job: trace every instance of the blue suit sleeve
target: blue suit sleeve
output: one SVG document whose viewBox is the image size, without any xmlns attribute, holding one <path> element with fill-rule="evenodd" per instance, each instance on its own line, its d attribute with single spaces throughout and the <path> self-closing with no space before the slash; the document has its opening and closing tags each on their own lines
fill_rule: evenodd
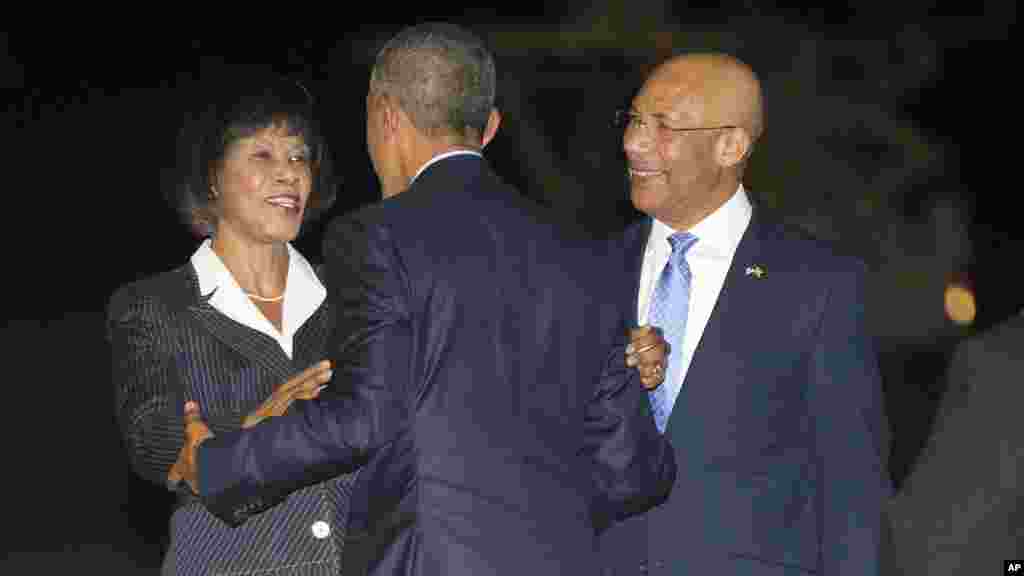
<svg viewBox="0 0 1024 576">
<path fill-rule="evenodd" d="M 316 400 L 296 402 L 285 415 L 268 419 L 253 428 L 216 436 L 203 443 L 198 451 L 199 489 L 205 505 L 214 514 L 233 526 L 283 500 L 292 491 L 356 469 L 369 460 L 377 450 L 393 441 L 408 426 L 411 332 L 405 275 L 388 229 L 368 224 L 354 217 L 336 222 L 325 236 L 324 252 L 328 281 L 328 296 L 335 311 L 329 344 L 334 373 L 332 381 Z"/>
<path fill-rule="evenodd" d="M 585 445 L 594 463 L 595 496 L 591 505 L 592 521 L 597 532 L 601 532 L 613 523 L 644 512 L 662 503 L 667 499 L 675 480 L 676 466 L 673 450 L 667 439 L 658 432 L 651 413 L 646 391 L 639 382 L 638 371 L 627 367 L 625 363 L 626 342 L 622 343 L 611 351 L 605 361 L 595 396 L 587 405 L 585 423 Z"/>
<path fill-rule="evenodd" d="M 864 322 L 863 266 L 837 274 L 824 309 L 812 362 L 808 398 L 813 419 L 820 486 L 818 507 L 821 524 L 820 556 L 825 574 L 850 575 L 878 574 L 879 568 L 879 546 L 881 527 L 881 507 L 891 491 L 885 464 L 887 430 L 875 346 Z"/>
</svg>

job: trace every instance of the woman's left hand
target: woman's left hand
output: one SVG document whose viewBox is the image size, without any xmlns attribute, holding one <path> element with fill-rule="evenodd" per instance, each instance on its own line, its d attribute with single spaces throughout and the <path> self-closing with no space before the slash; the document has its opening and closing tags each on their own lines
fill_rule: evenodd
<svg viewBox="0 0 1024 576">
<path fill-rule="evenodd" d="M 652 390 L 661 385 L 664 380 L 667 361 L 668 346 L 659 329 L 651 326 L 644 326 L 630 330 L 630 343 L 626 349 L 626 365 L 632 367 L 636 367 L 640 374 L 641 382 L 645 389 Z"/>
</svg>

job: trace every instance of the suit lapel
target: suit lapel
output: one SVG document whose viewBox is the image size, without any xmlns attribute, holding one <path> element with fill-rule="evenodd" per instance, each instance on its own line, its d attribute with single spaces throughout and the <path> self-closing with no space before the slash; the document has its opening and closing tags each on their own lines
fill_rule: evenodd
<svg viewBox="0 0 1024 576">
<path fill-rule="evenodd" d="M 689 403 L 696 400 L 698 404 L 703 393 L 700 387 L 714 386 L 723 373 L 722 363 L 731 361 L 722 353 L 737 345 L 736 333 L 758 317 L 757 309 L 765 305 L 763 280 L 756 279 L 746 271 L 748 267 L 759 265 L 770 271 L 772 267 L 770 262 L 764 262 L 765 254 L 762 230 L 755 213 L 738 246 L 720 292 L 696 349 L 681 390 L 669 418 L 666 434 L 672 435 L 675 421 L 685 417 L 676 417 L 686 411 Z"/>
<path fill-rule="evenodd" d="M 329 308 L 326 299 L 313 315 L 299 328 L 294 337 L 293 356 L 291 363 L 295 371 L 301 371 L 313 364 L 327 358 L 327 341 L 329 329 Z"/>
<path fill-rule="evenodd" d="M 293 375 L 294 368 L 291 361 L 272 338 L 235 321 L 215 309 L 209 302 L 209 296 L 203 297 L 200 293 L 194 269 L 189 266 L 193 287 L 194 300 L 187 306 L 187 315 L 200 324 L 215 338 L 251 362 L 273 375 L 276 381 L 283 382 Z"/>
</svg>

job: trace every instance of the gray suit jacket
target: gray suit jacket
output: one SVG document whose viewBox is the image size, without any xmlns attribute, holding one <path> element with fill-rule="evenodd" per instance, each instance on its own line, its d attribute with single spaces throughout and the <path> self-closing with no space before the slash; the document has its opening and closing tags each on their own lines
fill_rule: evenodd
<svg viewBox="0 0 1024 576">
<path fill-rule="evenodd" d="M 887 555 L 887 574 L 927 574 L 931 576 L 998 573 L 1003 561 L 1024 557 L 1024 488 L 1020 486 L 1024 449 L 1024 429 L 1021 425 L 1021 410 L 1024 405 L 1024 315 L 1018 315 L 991 330 L 960 343 L 950 367 L 948 388 L 942 400 L 933 434 L 902 490 L 889 504 L 887 511 L 891 530 L 891 546 Z"/>
<path fill-rule="evenodd" d="M 239 429 L 244 416 L 263 402 L 280 383 L 324 357 L 329 325 L 329 305 L 325 302 L 296 333 L 293 359 L 289 359 L 272 339 L 236 322 L 216 310 L 200 295 L 197 277 L 190 263 L 181 268 L 119 288 L 110 301 L 107 327 L 112 353 L 117 419 L 134 468 L 139 475 L 161 486 L 183 443 L 182 405 L 186 398 L 198 400 L 214 434 L 222 434 Z M 340 569 L 352 476 L 345 476 L 313 485 L 291 495 L 282 505 L 257 516 L 243 527 L 232 528 L 209 513 L 185 488 L 180 489 L 178 505 L 170 521 L 170 545 L 164 560 L 163 574 L 337 575 Z"/>
</svg>

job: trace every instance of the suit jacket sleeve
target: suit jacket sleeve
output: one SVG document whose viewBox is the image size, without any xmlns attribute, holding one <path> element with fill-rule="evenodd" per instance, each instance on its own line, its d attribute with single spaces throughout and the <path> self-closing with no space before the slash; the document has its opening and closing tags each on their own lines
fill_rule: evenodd
<svg viewBox="0 0 1024 576">
<path fill-rule="evenodd" d="M 177 368 L 178 352 L 170 315 L 157 296 L 140 292 L 135 285 L 119 290 L 111 299 L 108 309 L 106 330 L 112 357 L 112 376 L 115 389 L 115 410 L 120 431 L 134 470 L 143 478 L 161 486 L 166 485 L 166 477 L 183 444 L 184 423 L 182 409 L 185 392 Z M 206 421 L 216 435 L 241 427 L 241 418 L 234 415 L 211 415 Z"/>
<path fill-rule="evenodd" d="M 219 435 L 204 442 L 198 452 L 199 489 L 207 509 L 233 526 L 284 499 L 290 492 L 352 470 L 366 462 L 379 448 L 393 441 L 407 426 L 409 406 L 411 329 L 405 274 L 388 229 L 351 218 L 336 222 L 326 234 L 324 248 L 328 293 L 336 314 L 329 344 L 334 373 L 332 382 L 315 401 L 298 401 L 285 415 L 269 419 L 250 429 Z"/>
<path fill-rule="evenodd" d="M 600 532 L 613 523 L 646 511 L 664 502 L 667 498 L 675 481 L 676 465 L 673 450 L 666 438 L 658 432 L 651 413 L 647 393 L 638 380 L 638 371 L 625 365 L 625 341 L 609 352 L 594 396 L 587 406 L 585 422 L 585 445 L 594 462 L 595 495 L 591 507 L 592 520 L 596 531 Z"/>
<path fill-rule="evenodd" d="M 863 267 L 859 265 L 854 269 L 836 273 L 825 306 L 813 355 L 808 398 L 814 425 L 820 486 L 818 508 L 821 520 L 821 557 L 825 574 L 850 575 L 877 574 L 881 525 L 881 507 L 891 491 L 884 459 L 886 448 L 886 422 L 882 404 L 880 378 L 873 340 L 867 333 L 864 320 Z"/>
</svg>

